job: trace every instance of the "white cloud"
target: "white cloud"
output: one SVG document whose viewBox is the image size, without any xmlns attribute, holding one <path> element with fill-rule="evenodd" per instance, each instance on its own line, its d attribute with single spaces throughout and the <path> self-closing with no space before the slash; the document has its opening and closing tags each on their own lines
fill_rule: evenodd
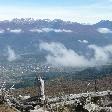
<svg viewBox="0 0 112 112">
<path fill-rule="evenodd" d="M 78 40 L 78 42 L 86 44 L 89 43 L 87 40 Z"/>
<path fill-rule="evenodd" d="M 42 28 L 42 31 L 45 32 L 50 32 L 54 30 L 51 28 Z"/>
<path fill-rule="evenodd" d="M 43 28 L 39 29 L 33 29 L 29 30 L 32 32 L 36 32 L 40 33 L 45 32 L 53 32 L 60 33 L 64 32 L 67 33 L 71 33 L 72 31 L 71 30 L 59 29 L 47 28 Z"/>
<path fill-rule="evenodd" d="M 67 49 L 64 45 L 60 43 L 54 43 L 56 42 L 49 43 L 44 42 L 40 43 L 40 48 L 41 50 L 45 50 L 49 53 L 48 54 L 46 57 L 47 63 L 58 66 L 74 67 L 89 66 L 95 66 L 106 64 L 110 62 L 112 54 L 112 45 L 104 46 L 106 47 L 101 47 L 94 45 L 89 45 L 88 47 L 89 49 L 95 51 L 92 53 L 94 53 L 93 57 L 92 57 L 89 59 L 83 55 L 80 55 L 73 50 L 71 49 Z"/>
<path fill-rule="evenodd" d="M 71 33 L 73 31 L 71 30 L 66 30 L 64 29 L 60 31 L 63 31 L 61 32 Z"/>
<path fill-rule="evenodd" d="M 4 33 L 5 31 L 1 29 L 0 30 L 0 34 Z"/>
<path fill-rule="evenodd" d="M 97 30 L 98 32 L 103 34 L 112 33 L 112 30 L 108 28 L 98 28 Z"/>
<path fill-rule="evenodd" d="M 7 57 L 8 61 L 13 61 L 17 59 L 17 55 L 16 55 L 14 50 L 9 46 L 7 47 L 8 51 L 7 53 L 8 55 L 8 59 Z"/>
<path fill-rule="evenodd" d="M 14 29 L 9 31 L 12 33 L 21 33 L 23 31 L 20 29 Z"/>
<path fill-rule="evenodd" d="M 50 53 L 46 56 L 47 62 L 53 65 L 60 66 L 84 66 L 89 65 L 89 61 L 84 58 L 86 57 L 77 54 L 76 52 L 70 49 L 67 49 L 64 45 L 60 43 L 56 43 L 52 42 L 53 43 L 41 43 L 40 45 L 40 49 L 43 49 L 49 52 Z"/>
<path fill-rule="evenodd" d="M 110 58 L 111 54 L 112 56 L 112 45 L 108 45 L 108 46 L 101 47 L 94 45 L 89 45 L 88 47 L 93 50 L 94 50 L 94 59 L 96 62 L 100 62 L 100 64 L 108 63 L 111 59 Z"/>
<path fill-rule="evenodd" d="M 33 32 L 35 32 L 42 33 L 43 31 L 39 29 L 32 29 L 28 31 Z"/>
<path fill-rule="evenodd" d="M 59 29 L 47 28 L 42 28 L 42 31 L 45 32 L 56 32 L 57 33 L 62 32 L 71 33 L 72 31 L 71 30 Z"/>
</svg>

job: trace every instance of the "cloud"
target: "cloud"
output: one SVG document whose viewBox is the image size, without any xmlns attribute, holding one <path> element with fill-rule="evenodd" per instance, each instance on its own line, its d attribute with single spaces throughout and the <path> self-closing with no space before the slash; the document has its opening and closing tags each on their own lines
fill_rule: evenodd
<svg viewBox="0 0 112 112">
<path fill-rule="evenodd" d="M 42 31 L 45 32 L 54 32 L 58 33 L 62 32 L 71 33 L 72 31 L 71 30 L 59 29 L 47 28 L 42 28 Z"/>
<path fill-rule="evenodd" d="M 4 33 L 5 31 L 2 29 L 0 29 L 0 34 Z"/>
<path fill-rule="evenodd" d="M 21 33 L 23 31 L 20 29 L 13 29 L 15 30 L 10 30 L 11 33 Z"/>
<path fill-rule="evenodd" d="M 35 32 L 42 33 L 43 31 L 39 29 L 32 29 L 28 31 L 33 32 Z"/>
<path fill-rule="evenodd" d="M 43 28 L 41 29 L 32 29 L 29 31 L 34 32 L 39 32 L 37 33 L 48 32 L 46 33 L 50 32 L 63 33 L 61 32 L 69 33 L 73 32 L 71 30 L 59 29 L 47 28 Z"/>
<path fill-rule="evenodd" d="M 108 29 L 110 28 L 98 28 L 97 30 L 98 32 L 103 34 L 112 33 L 112 30 Z"/>
<path fill-rule="evenodd" d="M 7 60 L 10 61 L 15 61 L 17 59 L 17 55 L 16 55 L 14 50 L 9 46 L 7 48 L 8 50 L 7 55 L 8 53 L 8 57 Z"/>
<path fill-rule="evenodd" d="M 46 56 L 47 62 L 53 65 L 60 66 L 85 66 L 85 64 L 88 65 L 89 63 L 89 61 L 84 58 L 86 57 L 77 54 L 76 52 L 70 49 L 67 49 L 64 45 L 60 43 L 56 43 L 52 42 L 53 43 L 41 43 L 40 45 L 40 49 L 43 49 L 49 52 L 50 53 Z"/>
<path fill-rule="evenodd" d="M 90 43 L 86 40 L 78 40 L 78 42 L 88 44 L 86 43 Z"/>
<path fill-rule="evenodd" d="M 100 62 L 100 64 L 104 64 L 109 62 L 111 60 L 112 52 L 112 45 L 108 45 L 103 47 L 101 47 L 94 45 L 89 45 L 88 47 L 94 51 L 94 59 L 97 63 Z"/>
<path fill-rule="evenodd" d="M 57 66 L 73 67 L 81 67 L 94 66 L 98 65 L 97 66 L 109 63 L 111 58 L 112 52 L 112 45 L 104 46 L 106 47 L 101 47 L 94 45 L 89 45 L 88 48 L 93 51 L 93 56 L 89 59 L 83 55 L 79 55 L 78 53 L 71 49 L 67 49 L 63 44 L 59 43 L 51 42 L 52 43 L 41 42 L 39 46 L 41 50 L 44 50 L 48 52 L 48 55 L 46 57 L 47 63 Z"/>
</svg>

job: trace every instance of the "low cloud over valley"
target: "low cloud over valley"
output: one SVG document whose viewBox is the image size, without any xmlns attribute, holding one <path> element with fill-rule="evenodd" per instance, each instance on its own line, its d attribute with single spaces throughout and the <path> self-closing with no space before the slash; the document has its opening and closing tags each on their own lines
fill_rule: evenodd
<svg viewBox="0 0 112 112">
<path fill-rule="evenodd" d="M 92 57 L 88 58 L 86 56 L 78 54 L 78 53 L 71 49 L 67 49 L 62 43 L 53 42 L 49 43 L 45 42 L 41 42 L 39 46 L 41 50 L 44 50 L 48 52 L 48 54 L 44 57 L 46 57 L 47 63 L 57 66 L 75 67 L 88 66 L 94 66 L 98 65 L 109 64 L 111 59 L 112 53 L 112 45 L 109 45 L 102 47 L 95 45 L 89 45 L 87 46 L 89 50 L 91 50 L 93 54 Z M 88 50 L 86 53 L 90 53 Z"/>
</svg>

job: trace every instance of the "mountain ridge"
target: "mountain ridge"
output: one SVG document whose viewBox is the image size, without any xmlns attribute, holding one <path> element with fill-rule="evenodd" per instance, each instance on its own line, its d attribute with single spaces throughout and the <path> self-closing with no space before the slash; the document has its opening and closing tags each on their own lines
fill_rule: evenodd
<svg viewBox="0 0 112 112">
<path fill-rule="evenodd" d="M 102 26 L 104 24 L 108 24 L 108 25 L 112 23 L 112 21 L 106 20 L 101 20 L 101 21 L 97 23 L 92 25 L 88 24 L 82 24 L 77 22 L 65 21 L 64 21 L 60 19 L 48 20 L 50 19 L 42 19 L 44 20 L 40 19 L 36 19 L 36 20 L 32 18 L 28 18 L 24 19 L 24 18 L 19 19 L 15 18 L 15 19 L 10 20 L 12 21 L 6 20 L 0 21 L 0 28 L 6 28 L 6 26 L 9 27 L 7 26 L 14 28 L 15 27 L 19 27 L 19 25 L 24 25 L 28 27 L 28 24 L 30 28 L 32 24 L 34 28 L 35 27 L 37 26 L 39 28 L 40 27 L 41 29 L 44 25 L 44 27 L 47 26 L 45 27 L 49 26 L 49 28 L 54 28 L 55 26 L 55 29 L 60 27 L 61 28 L 66 27 L 66 25 L 70 25 L 70 26 L 74 27 L 75 24 L 75 27 L 80 26 L 95 26 L 96 27 L 101 25 Z"/>
</svg>

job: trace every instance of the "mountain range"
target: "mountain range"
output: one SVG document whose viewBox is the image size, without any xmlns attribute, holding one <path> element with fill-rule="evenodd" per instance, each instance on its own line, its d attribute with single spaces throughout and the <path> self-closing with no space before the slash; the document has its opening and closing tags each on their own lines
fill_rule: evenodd
<svg viewBox="0 0 112 112">
<path fill-rule="evenodd" d="M 7 52 L 8 47 L 13 50 L 13 54 L 12 58 L 15 54 L 14 53 L 21 56 L 24 55 L 37 54 L 40 56 L 45 55 L 46 51 L 42 50 L 40 50 L 40 43 L 44 42 L 48 42 L 48 43 L 52 42 L 59 43 L 63 44 L 67 49 L 71 49 L 81 55 L 87 55 L 86 51 L 91 52 L 93 52 L 87 47 L 90 45 L 95 45 L 100 47 L 104 47 L 112 44 L 112 21 L 107 20 L 103 20 L 95 24 L 90 25 L 88 24 L 81 24 L 76 22 L 64 21 L 59 19 L 51 20 L 47 19 L 39 20 L 41 19 L 34 20 L 33 18 L 29 18 L 23 19 L 25 18 L 19 19 L 16 18 L 10 21 L 8 20 L 0 21 L 0 56 L 3 57 L 7 57 L 8 53 Z"/>
</svg>

